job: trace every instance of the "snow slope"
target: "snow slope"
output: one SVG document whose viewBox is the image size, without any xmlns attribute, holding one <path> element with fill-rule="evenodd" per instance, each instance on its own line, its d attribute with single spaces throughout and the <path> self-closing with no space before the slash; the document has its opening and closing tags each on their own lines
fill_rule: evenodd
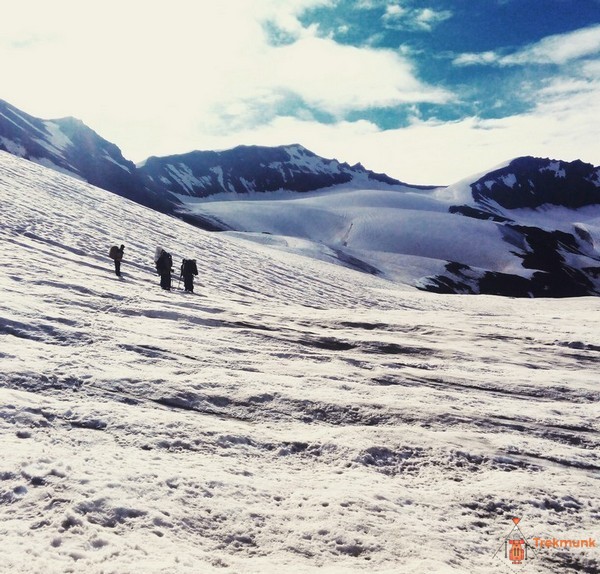
<svg viewBox="0 0 600 574">
<path fill-rule="evenodd" d="M 4 452 L 0 462 L 0 565 L 10 573 L 387 572 L 516 572 L 499 550 L 517 515 L 526 537 L 597 539 L 600 508 L 598 437 L 599 298 L 539 300 L 437 295 L 404 288 L 385 279 L 265 245 L 222 234 L 210 234 L 106 192 L 5 153 L 0 153 L 1 242 L 0 363 L 0 430 Z M 197 257 L 200 272 L 195 295 L 161 291 L 151 262 L 156 244 L 169 249 L 178 265 L 182 257 Z M 598 572 L 599 562 L 596 548 L 543 548 L 526 572 Z M 106 255 L 111 243 L 125 243 L 124 277 L 118 280 Z M 347 240 L 364 246 L 369 239 L 358 226 Z"/>
<path fill-rule="evenodd" d="M 405 285 L 439 292 L 500 294 L 510 296 L 531 296 L 558 297 L 600 294 L 600 190 L 595 179 L 600 169 L 580 162 L 565 164 L 571 171 L 584 170 L 583 175 L 574 174 L 566 183 L 558 172 L 546 173 L 550 160 L 521 158 L 489 174 L 490 186 L 499 198 L 507 197 L 520 208 L 506 208 L 479 192 L 477 202 L 473 198 L 474 176 L 447 188 L 418 189 L 400 185 L 375 188 L 366 182 L 364 187 L 357 187 L 357 182 L 299 196 L 283 192 L 216 197 L 209 200 L 193 200 L 180 196 L 185 206 L 184 213 L 192 213 L 216 228 L 235 230 L 238 236 L 265 244 L 262 234 L 270 234 L 268 242 L 272 247 L 331 261 L 375 274 Z M 519 181 L 540 175 L 537 188 L 526 189 L 506 187 L 511 181 L 509 170 L 530 160 L 536 165 L 525 174 L 518 173 Z M 477 185 L 485 187 L 486 176 L 482 175 Z M 544 203 L 545 198 L 554 200 L 555 206 Z"/>
<path fill-rule="evenodd" d="M 442 272 L 446 262 L 457 260 L 466 265 L 529 277 L 531 271 L 523 268 L 520 259 L 504 240 L 501 227 L 494 222 L 458 216 L 447 211 L 451 202 L 434 196 L 434 192 L 405 189 L 348 189 L 342 186 L 339 190 L 310 194 L 306 197 L 291 197 L 280 194 L 262 194 L 251 201 L 244 199 L 187 203 L 188 209 L 209 220 L 223 223 L 229 228 L 244 232 L 247 239 L 256 240 L 256 237 L 246 233 L 267 233 L 281 238 L 278 244 L 273 237 L 270 242 L 290 251 L 289 238 L 298 238 L 313 242 L 314 252 L 322 252 L 324 246 L 349 254 L 373 267 L 384 277 L 415 287 L 428 275 Z M 413 263 L 409 268 L 406 263 L 412 259 Z"/>
<path fill-rule="evenodd" d="M 81 121 L 71 117 L 49 120 L 43 120 L 30 115 L 0 99 L 0 150 L 4 150 L 54 170 L 71 176 L 166 213 L 172 213 L 174 196 L 163 190 L 157 192 L 145 186 L 144 179 L 138 171 L 134 163 L 124 158 L 119 148 L 114 144 L 104 139 Z"/>
</svg>

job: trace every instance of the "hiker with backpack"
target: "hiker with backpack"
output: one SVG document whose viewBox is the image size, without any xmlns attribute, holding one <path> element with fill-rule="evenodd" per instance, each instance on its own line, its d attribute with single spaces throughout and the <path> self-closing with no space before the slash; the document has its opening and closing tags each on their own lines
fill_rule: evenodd
<svg viewBox="0 0 600 574">
<path fill-rule="evenodd" d="M 155 254 L 155 261 L 157 272 L 160 276 L 160 284 L 162 289 L 167 290 L 171 290 L 171 272 L 173 271 L 172 266 L 172 255 L 159 247 L 157 247 Z"/>
<path fill-rule="evenodd" d="M 193 282 L 194 280 L 194 275 L 198 275 L 198 271 L 195 259 L 183 259 L 181 266 L 181 277 L 183 278 L 185 291 L 192 292 L 193 294 L 194 288 Z"/>
<path fill-rule="evenodd" d="M 109 257 L 110 257 L 114 260 L 115 270 L 115 274 L 120 277 L 121 275 L 120 268 L 121 264 L 124 254 L 124 244 L 119 247 L 113 245 L 110 249 L 109 253 Z"/>
</svg>

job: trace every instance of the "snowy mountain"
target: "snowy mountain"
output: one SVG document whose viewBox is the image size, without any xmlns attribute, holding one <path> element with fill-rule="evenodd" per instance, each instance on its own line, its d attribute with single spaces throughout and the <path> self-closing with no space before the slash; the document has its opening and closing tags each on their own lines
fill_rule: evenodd
<svg viewBox="0 0 600 574">
<path fill-rule="evenodd" d="M 156 192 L 146 187 L 138 173 L 134 163 L 125 159 L 117 146 L 101 137 L 82 122 L 74 118 L 43 120 L 30 116 L 0 99 L 0 149 L 77 178 L 147 206 L 166 212 L 170 212 L 177 199 L 164 191 Z"/>
<path fill-rule="evenodd" d="M 300 145 L 274 147 L 242 146 L 223 151 L 199 151 L 161 158 L 152 156 L 137 166 L 123 157 L 119 148 L 101 137 L 79 120 L 72 118 L 44 120 L 31 116 L 0 99 L 0 149 L 78 178 L 165 213 L 176 213 L 183 217 L 177 196 L 200 197 L 223 193 L 246 193 L 270 191 L 282 189 L 301 192 L 325 188 L 342 183 L 360 182 L 369 186 L 393 186 L 401 183 L 383 174 L 374 173 L 357 164 L 353 166 L 330 159 L 321 158 Z M 189 222 L 202 225 L 207 224 L 187 215 Z M 416 187 L 422 189 L 430 189 L 426 186 Z"/>
<path fill-rule="evenodd" d="M 600 295 L 600 168 L 588 164 L 530 157 L 518 158 L 489 171 L 443 188 L 411 186 L 361 167 L 322 158 L 299 145 L 276 147 L 242 146 L 222 152 L 199 151 L 162 158 L 151 157 L 137 167 L 123 158 L 119 150 L 76 119 L 38 120 L 0 101 L 0 148 L 83 180 L 208 230 L 239 232 L 241 237 L 286 251 L 314 257 L 411 286 L 440 293 L 473 293 L 525 297 L 558 297 Z"/>
<path fill-rule="evenodd" d="M 548 160 L 517 161 L 481 177 L 474 177 L 449 187 L 425 190 L 402 186 L 374 189 L 340 185 L 331 190 L 306 194 L 302 197 L 284 193 L 278 193 L 222 198 L 218 196 L 205 201 L 183 200 L 186 209 L 221 229 L 240 232 L 242 237 L 290 252 L 309 254 L 405 284 L 440 293 L 479 293 L 523 297 L 600 295 L 600 190 L 598 186 L 598 169 L 580 163 L 570 164 Z M 519 208 L 505 207 L 508 182 L 516 182 L 512 192 L 523 199 L 512 199 Z M 519 169 L 523 163 L 537 166 L 522 174 Z M 549 204 L 550 198 L 561 203 Z"/>
<path fill-rule="evenodd" d="M 521 157 L 510 162 L 505 166 L 490 172 L 471 185 L 473 200 L 484 205 L 494 202 L 506 209 L 529 208 L 537 208 L 543 205 L 556 205 L 575 209 L 587 206 L 600 204 L 600 168 L 580 161 L 567 162 L 555 160 L 530 157 Z"/>
<path fill-rule="evenodd" d="M 518 299 L 437 295 L 405 287 L 379 277 L 240 238 L 237 234 L 207 232 L 31 162 L 0 152 L 0 200 L 5 207 L 0 234 L 2 304 L 0 308 L 0 433 L 4 450 L 0 462 L 0 564 L 11 574 L 107 573 L 187 574 L 224 572 L 318 574 L 461 572 L 496 573 L 514 568 L 504 551 L 516 518 L 530 547 L 526 565 L 540 574 L 599 571 L 598 549 L 539 547 L 540 539 L 597 540 L 600 497 L 597 485 L 600 438 L 597 413 L 600 341 L 597 320 L 600 298 Z M 160 291 L 152 260 L 156 244 L 171 250 L 177 267 L 182 257 L 196 257 L 200 271 L 195 294 Z M 494 224 L 437 211 L 438 200 L 395 192 L 417 212 L 429 208 L 447 221 Z M 111 244 L 124 242 L 123 278 L 115 277 L 108 254 Z M 383 193 L 376 200 L 381 208 L 391 199 Z M 359 191 L 352 207 L 344 196 L 347 209 L 359 208 Z M 417 238 L 423 242 L 437 226 Z"/>
<path fill-rule="evenodd" d="M 450 206 L 450 212 L 481 220 L 493 221 L 502 234 L 505 242 L 522 261 L 522 268 L 533 271 L 530 277 L 524 278 L 522 273 L 516 275 L 503 273 L 501 269 L 486 269 L 483 274 L 458 261 L 449 262 L 445 274 L 433 279 L 434 289 L 442 292 L 473 291 L 522 296 L 574 296 L 600 293 L 600 168 L 579 161 L 569 162 L 523 156 L 487 173 L 471 183 L 472 179 L 450 186 L 444 193 L 453 200 L 462 199 L 466 203 Z"/>
<path fill-rule="evenodd" d="M 367 170 L 360 163 L 353 166 L 333 160 L 322 158 L 299 145 L 274 147 L 244 146 L 219 152 L 211 151 L 199 151 L 161 158 L 152 156 L 137 167 L 123 157 L 119 148 L 101 137 L 79 120 L 72 118 L 44 120 L 31 116 L 0 99 L 0 149 L 81 179 L 94 185 L 167 213 L 175 212 L 179 202 L 175 195 L 201 197 L 221 193 L 244 193 L 270 191 L 282 189 L 303 192 L 351 182 L 355 180 L 370 184 L 395 185 L 401 183 L 390 177 Z"/>
<path fill-rule="evenodd" d="M 225 151 L 195 151 L 191 153 L 160 158 L 152 157 L 139 166 L 141 173 L 149 179 L 149 184 L 182 196 L 201 197 L 222 193 L 246 193 L 285 190 L 300 192 L 312 191 L 358 180 L 364 184 L 377 183 L 396 185 L 402 183 L 383 174 L 377 174 L 358 164 L 353 166 L 330 159 L 325 159 L 297 144 L 277 147 L 241 146 Z"/>
</svg>

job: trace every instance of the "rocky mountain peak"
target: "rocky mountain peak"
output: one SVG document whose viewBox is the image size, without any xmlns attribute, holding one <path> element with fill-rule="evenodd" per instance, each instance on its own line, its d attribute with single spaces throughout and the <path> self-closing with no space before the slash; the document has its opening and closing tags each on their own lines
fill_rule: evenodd
<svg viewBox="0 0 600 574">
<path fill-rule="evenodd" d="M 600 168 L 578 160 L 570 162 L 545 158 L 527 156 L 514 159 L 505 167 L 491 172 L 471 184 L 473 199 L 478 202 L 491 200 L 508 209 L 528 207 L 534 208 L 544 204 L 560 205 L 571 208 L 577 208 L 600 203 Z"/>
</svg>

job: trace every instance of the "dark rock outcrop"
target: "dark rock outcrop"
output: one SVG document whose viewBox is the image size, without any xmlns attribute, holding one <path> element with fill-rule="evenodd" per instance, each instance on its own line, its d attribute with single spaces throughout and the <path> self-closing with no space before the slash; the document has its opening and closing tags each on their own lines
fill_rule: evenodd
<svg viewBox="0 0 600 574">
<path fill-rule="evenodd" d="M 226 151 L 194 151 L 186 154 L 163 157 L 151 157 L 138 167 L 145 177 L 148 186 L 165 189 L 176 194 L 195 197 L 203 197 L 220 193 L 236 193 L 241 194 L 282 190 L 305 192 L 351 182 L 357 179 L 366 182 L 375 182 L 391 185 L 400 185 L 399 181 L 382 174 L 371 172 L 359 164 L 352 166 L 333 159 L 324 159 L 300 145 L 272 147 L 254 146 L 240 146 Z"/>
</svg>

